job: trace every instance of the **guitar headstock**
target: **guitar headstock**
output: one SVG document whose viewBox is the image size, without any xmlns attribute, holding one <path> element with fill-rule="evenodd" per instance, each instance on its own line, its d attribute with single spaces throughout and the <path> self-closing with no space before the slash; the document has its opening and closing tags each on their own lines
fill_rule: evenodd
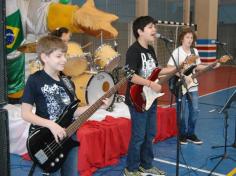
<svg viewBox="0 0 236 176">
<path fill-rule="evenodd" d="M 223 63 L 224 63 L 230 60 L 232 58 L 228 55 L 225 55 L 221 57 L 218 61 L 218 62 Z"/>
</svg>

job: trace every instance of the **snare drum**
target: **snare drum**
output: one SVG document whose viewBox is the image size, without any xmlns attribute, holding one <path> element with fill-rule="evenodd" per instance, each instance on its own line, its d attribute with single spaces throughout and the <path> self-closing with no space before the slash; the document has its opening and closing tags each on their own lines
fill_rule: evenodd
<svg viewBox="0 0 236 176">
<path fill-rule="evenodd" d="M 82 105 L 86 105 L 87 104 L 91 105 L 100 98 L 110 89 L 114 86 L 114 81 L 111 75 L 103 71 L 102 71 L 98 73 L 97 74 L 89 72 L 86 72 L 76 77 L 73 77 L 72 80 L 74 82 L 76 89 L 76 94 L 77 96 L 80 100 Z M 115 95 L 113 95 L 109 98 L 108 105 L 105 107 L 106 109 L 112 105 L 114 101 Z"/>
<path fill-rule="evenodd" d="M 104 44 L 95 50 L 95 63 L 103 70 L 108 71 L 106 72 L 111 72 L 114 68 L 118 66 L 120 60 L 120 56 L 111 46 L 107 44 Z"/>
<path fill-rule="evenodd" d="M 80 45 L 74 42 L 68 42 L 68 48 L 66 56 L 67 60 L 67 62 L 63 71 L 64 73 L 65 74 L 69 76 L 77 76 L 81 74 L 85 71 L 87 70 L 88 66 L 87 60 L 84 53 L 83 53 L 82 49 Z"/>
</svg>

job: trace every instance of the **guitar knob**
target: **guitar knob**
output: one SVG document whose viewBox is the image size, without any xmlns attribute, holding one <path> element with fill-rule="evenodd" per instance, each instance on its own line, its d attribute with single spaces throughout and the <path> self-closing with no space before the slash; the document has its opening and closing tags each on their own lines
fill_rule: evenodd
<svg viewBox="0 0 236 176">
<path fill-rule="evenodd" d="M 50 167 L 54 167 L 55 165 L 55 163 L 53 161 L 50 165 L 52 166 Z"/>
<path fill-rule="evenodd" d="M 61 158 L 65 157 L 64 156 L 62 153 L 58 156 Z"/>
<path fill-rule="evenodd" d="M 59 158 L 57 158 L 56 157 L 55 162 L 59 162 Z"/>
</svg>

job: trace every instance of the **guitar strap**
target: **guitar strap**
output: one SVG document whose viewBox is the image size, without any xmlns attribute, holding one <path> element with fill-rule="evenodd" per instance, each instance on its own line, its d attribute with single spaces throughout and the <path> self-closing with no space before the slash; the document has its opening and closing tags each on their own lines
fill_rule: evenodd
<svg viewBox="0 0 236 176">
<path fill-rule="evenodd" d="M 34 161 L 33 164 L 28 175 L 29 176 L 33 176 L 34 171 L 36 166 L 36 163 Z"/>
<path fill-rule="evenodd" d="M 74 100 L 78 99 L 75 92 L 75 88 L 73 82 L 66 76 L 63 75 L 60 77 L 64 84 L 66 88 L 74 98 Z"/>
<path fill-rule="evenodd" d="M 194 48 L 191 47 L 190 50 L 192 55 L 196 55 Z"/>
</svg>

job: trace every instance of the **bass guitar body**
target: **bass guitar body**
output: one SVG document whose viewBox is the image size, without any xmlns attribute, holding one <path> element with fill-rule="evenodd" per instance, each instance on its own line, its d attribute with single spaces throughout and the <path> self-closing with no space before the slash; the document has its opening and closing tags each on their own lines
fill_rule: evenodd
<svg viewBox="0 0 236 176">
<path fill-rule="evenodd" d="M 79 142 L 73 140 L 69 137 L 68 137 L 57 143 L 53 135 L 49 129 L 44 127 L 42 127 L 37 129 L 28 137 L 27 142 L 27 146 L 28 152 L 32 160 L 42 169 L 46 172 L 47 172 L 51 173 L 57 171 L 59 169 L 66 159 L 69 151 L 74 147 L 79 146 Z M 73 115 L 77 107 L 78 101 L 76 101 L 71 103 L 60 117 L 57 122 L 60 126 L 65 127 L 65 128 L 70 125 L 72 121 Z"/>
</svg>

